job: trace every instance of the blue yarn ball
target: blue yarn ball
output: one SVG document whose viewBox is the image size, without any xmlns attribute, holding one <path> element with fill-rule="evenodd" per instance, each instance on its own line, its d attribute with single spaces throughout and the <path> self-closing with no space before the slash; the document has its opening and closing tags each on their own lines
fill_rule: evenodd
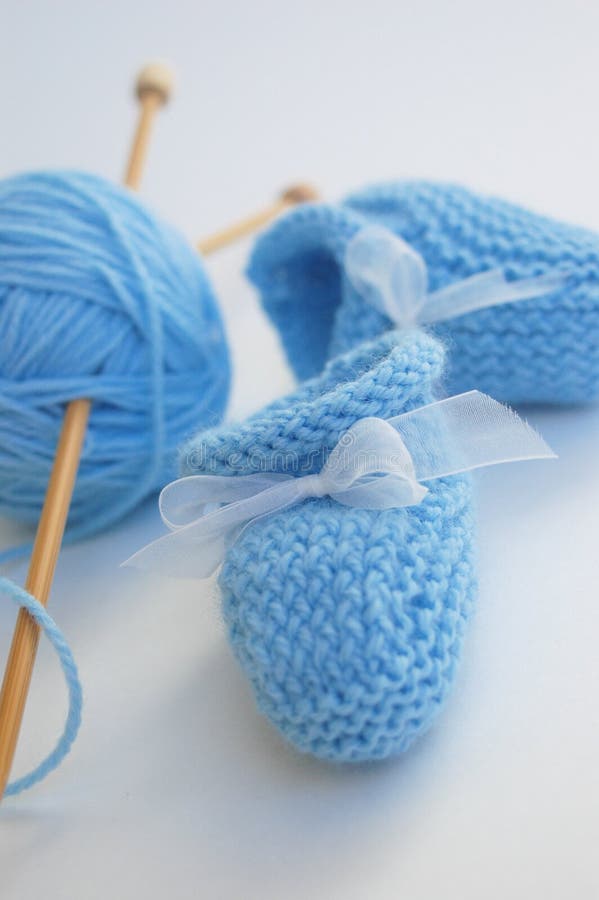
<svg viewBox="0 0 599 900">
<path fill-rule="evenodd" d="M 228 396 L 230 367 L 227 344 L 217 303 L 198 254 L 180 234 L 150 213 L 131 192 L 96 176 L 77 172 L 40 172 L 13 177 L 0 183 L 0 511 L 25 522 L 36 523 L 40 513 L 66 404 L 74 398 L 90 398 L 93 403 L 66 533 L 73 539 L 96 532 L 118 520 L 175 474 L 178 444 L 201 422 L 209 426 L 221 420 Z"/>
<path fill-rule="evenodd" d="M 497 198 L 481 196 L 462 187 L 419 181 L 406 181 L 372 187 L 355 194 L 336 206 L 322 204 L 299 207 L 277 221 L 256 243 L 248 274 L 259 290 L 266 311 L 279 331 L 290 362 L 300 379 L 320 372 L 326 360 L 393 326 L 387 318 L 360 297 L 342 271 L 347 242 L 363 225 L 374 222 L 390 229 L 412 245 L 425 259 L 432 291 L 489 269 L 502 268 L 510 280 L 551 272 L 568 271 L 567 285 L 547 296 L 479 310 L 436 325 L 431 331 L 446 342 L 449 353 L 446 384 L 449 394 L 476 388 L 509 402 L 582 403 L 599 397 L 599 236 L 587 230 L 546 218 Z"/>
<path fill-rule="evenodd" d="M 219 579 L 227 628 L 234 652 L 251 683 L 260 709 L 296 748 L 325 759 L 348 762 L 375 760 L 403 751 L 430 726 L 453 685 L 475 593 L 470 478 L 460 475 L 429 482 L 429 492 L 420 505 L 383 511 L 345 507 L 329 498 L 313 499 L 251 523 L 228 550 Z M 326 456 L 353 422 L 367 416 L 390 417 L 431 402 L 444 355 L 439 343 L 420 332 L 401 335 L 392 332 L 328 363 L 321 375 L 237 426 L 226 426 L 200 434 L 182 448 L 182 473 L 246 474 L 266 468 L 290 474 L 318 472 Z"/>
</svg>

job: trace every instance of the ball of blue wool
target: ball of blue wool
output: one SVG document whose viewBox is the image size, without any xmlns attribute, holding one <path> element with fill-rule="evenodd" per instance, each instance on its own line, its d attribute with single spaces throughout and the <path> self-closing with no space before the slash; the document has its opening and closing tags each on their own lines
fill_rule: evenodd
<svg viewBox="0 0 599 900">
<path fill-rule="evenodd" d="M 425 257 L 431 291 L 486 270 L 501 267 L 509 280 L 558 271 L 569 273 L 564 288 L 547 296 L 472 312 L 435 326 L 432 332 L 445 341 L 449 350 L 447 388 L 452 393 L 478 388 L 501 400 L 516 402 L 583 403 L 599 397 L 599 237 L 588 230 L 556 222 L 499 199 L 481 196 L 461 187 L 417 181 L 382 185 L 354 194 L 338 206 L 314 205 L 297 208 L 274 224 L 255 245 L 248 272 L 259 291 L 266 311 L 279 331 L 292 367 L 301 379 L 321 371 L 325 361 L 392 326 L 387 318 L 364 302 L 343 274 L 343 258 L 348 241 L 365 223 L 378 223 L 400 236 Z"/>
<path fill-rule="evenodd" d="M 150 213 L 131 192 L 93 175 L 76 172 L 38 172 L 0 181 L 0 512 L 26 522 L 38 521 L 66 403 L 78 397 L 94 401 L 66 532 L 73 538 L 93 533 L 119 519 L 175 473 L 178 444 L 202 421 L 207 425 L 220 421 L 227 400 L 230 377 L 228 349 L 217 303 L 198 256 L 181 235 Z"/>
<path fill-rule="evenodd" d="M 328 498 L 313 499 L 250 524 L 228 550 L 219 580 L 227 629 L 235 653 L 252 686 L 260 709 L 294 747 L 328 760 L 356 762 L 383 758 L 406 750 L 431 724 L 453 684 L 475 592 L 470 482 L 464 475 L 432 481 L 424 501 L 417 506 L 379 511 L 345 507 Z M 392 332 L 331 362 L 320 375 L 239 425 L 201 433 L 182 448 L 182 474 L 211 473 L 237 476 L 267 469 L 297 475 L 319 471 L 327 455 L 348 427 L 364 416 L 390 417 L 430 402 L 443 357 L 439 343 L 420 332 L 400 336 Z"/>
</svg>

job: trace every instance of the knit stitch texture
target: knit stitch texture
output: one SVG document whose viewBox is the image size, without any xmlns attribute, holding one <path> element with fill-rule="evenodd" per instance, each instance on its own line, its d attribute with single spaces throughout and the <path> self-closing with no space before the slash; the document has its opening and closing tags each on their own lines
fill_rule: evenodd
<svg viewBox="0 0 599 900">
<path fill-rule="evenodd" d="M 260 293 L 265 310 L 280 333 L 286 353 L 296 374 L 302 379 L 318 374 L 327 360 L 392 326 L 387 318 L 362 300 L 343 273 L 343 259 L 348 240 L 368 222 L 383 225 L 402 237 L 424 257 L 432 291 L 487 269 L 501 267 L 509 280 L 562 270 L 570 274 L 564 288 L 547 296 L 476 311 L 436 325 L 432 331 L 446 343 L 449 352 L 447 382 L 450 394 L 477 388 L 501 400 L 515 402 L 580 403 L 599 397 L 599 238 L 592 232 L 545 218 L 501 200 L 481 196 L 457 186 L 415 181 L 383 185 L 357 193 L 338 206 L 310 205 L 299 207 L 277 221 L 257 242 L 247 271 Z"/>
<path fill-rule="evenodd" d="M 428 483 L 429 492 L 420 505 L 381 511 L 344 507 L 329 498 L 313 499 L 250 524 L 228 550 L 220 578 L 225 619 L 233 649 L 254 690 L 259 707 L 294 747 L 322 758 L 341 761 L 373 760 L 403 751 L 431 724 L 452 685 L 475 592 L 470 481 L 467 476 L 453 476 Z M 322 374 L 241 424 L 202 432 L 182 449 L 181 473 L 246 474 L 261 470 L 306 474 L 320 470 L 324 460 L 347 428 L 364 416 L 390 417 L 433 401 L 433 386 L 442 369 L 443 353 L 439 343 L 420 331 L 404 334 L 390 332 L 327 364 Z"/>
</svg>

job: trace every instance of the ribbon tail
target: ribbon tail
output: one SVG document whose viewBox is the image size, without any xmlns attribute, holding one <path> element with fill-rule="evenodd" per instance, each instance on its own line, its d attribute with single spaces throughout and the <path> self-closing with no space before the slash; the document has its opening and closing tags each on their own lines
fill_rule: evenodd
<svg viewBox="0 0 599 900">
<path fill-rule="evenodd" d="M 424 324 L 432 324 L 450 319 L 485 308 L 532 299 L 550 294 L 563 288 L 568 278 L 568 273 L 563 272 L 551 273 L 513 281 L 507 281 L 501 269 L 493 269 L 470 277 L 429 294 L 422 310 L 420 320 Z"/>
<path fill-rule="evenodd" d="M 417 479 L 421 482 L 483 467 L 515 461 L 556 458 L 556 454 L 539 433 L 511 409 L 479 391 L 471 391 L 427 405 L 391 419 L 390 424 L 397 429 L 411 455 Z"/>
<path fill-rule="evenodd" d="M 121 563 L 121 567 L 131 567 L 158 574 L 168 573 L 171 577 L 204 579 L 209 577 L 217 570 L 224 557 L 225 549 L 224 538 L 220 535 L 209 535 L 200 540 L 184 527 L 163 536 L 145 546 Z"/>
<path fill-rule="evenodd" d="M 173 531 L 192 523 L 198 519 L 200 514 L 206 515 L 211 511 L 224 505 L 230 505 L 242 500 L 247 500 L 259 493 L 283 481 L 288 481 L 290 476 L 273 473 L 255 473 L 236 477 L 207 474 L 186 476 L 169 483 L 162 489 L 159 499 L 159 509 L 162 520 Z"/>
<path fill-rule="evenodd" d="M 262 516 L 273 513 L 303 499 L 307 481 L 280 474 L 258 474 L 243 476 L 191 476 L 171 483 L 162 491 L 161 516 L 171 531 L 139 550 L 121 565 L 182 578 L 209 578 L 223 561 L 227 545 L 233 536 L 237 537 L 242 529 Z M 216 503 L 225 498 L 225 505 L 206 512 L 206 505 Z"/>
</svg>

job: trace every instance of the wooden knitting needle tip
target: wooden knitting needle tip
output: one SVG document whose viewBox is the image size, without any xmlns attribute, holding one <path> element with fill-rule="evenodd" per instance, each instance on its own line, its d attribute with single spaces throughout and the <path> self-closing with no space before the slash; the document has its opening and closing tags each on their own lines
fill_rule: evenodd
<svg viewBox="0 0 599 900">
<path fill-rule="evenodd" d="M 197 249 L 204 255 L 214 252 L 258 230 L 278 215 L 287 209 L 297 204 L 317 201 L 319 196 L 317 191 L 309 184 L 300 183 L 289 187 L 283 191 L 277 200 L 264 209 L 198 242 Z"/>
<path fill-rule="evenodd" d="M 71 501 L 91 407 L 89 399 L 76 399 L 67 406 L 35 539 L 25 588 L 43 605 L 47 605 Z M 11 770 L 32 676 L 39 639 L 39 628 L 26 610 L 21 609 L 18 616 L 0 693 L 0 801 L 3 796 Z M 125 183 L 135 190 L 140 180 L 147 149 L 151 122 L 155 111 L 168 97 L 172 82 L 170 72 L 163 66 L 152 65 L 144 67 L 138 78 L 136 90 L 142 105 L 142 112 L 132 148 Z"/>
<path fill-rule="evenodd" d="M 139 188 L 145 159 L 147 152 L 151 130 L 154 118 L 159 108 L 167 103 L 172 92 L 174 79 L 171 70 L 162 63 L 150 63 L 141 70 L 136 81 L 135 92 L 140 104 L 140 109 L 138 121 L 132 144 L 124 180 L 125 184 L 135 190 Z"/>
</svg>

